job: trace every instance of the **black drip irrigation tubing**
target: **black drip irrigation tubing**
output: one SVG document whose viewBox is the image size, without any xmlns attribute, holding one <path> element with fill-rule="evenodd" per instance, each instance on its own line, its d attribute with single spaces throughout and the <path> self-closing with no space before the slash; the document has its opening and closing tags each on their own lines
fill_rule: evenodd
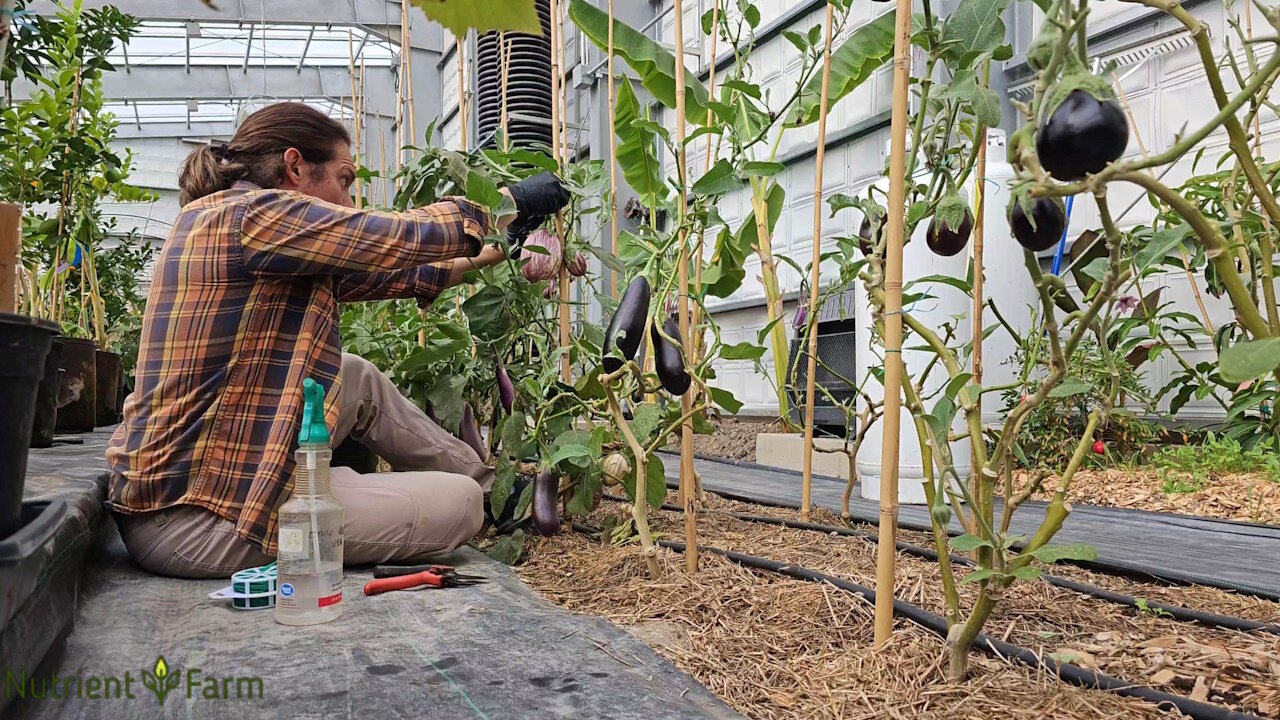
<svg viewBox="0 0 1280 720">
<path fill-rule="evenodd" d="M 1093 571 L 1146 581 L 1156 581 L 1176 585 L 1198 585 L 1226 590 L 1275 602 L 1280 602 L 1280 593 L 1195 574 L 1162 570 L 1158 571 L 1146 567 L 1113 561 L 1099 560 L 1086 561 L 1078 560 L 1066 560 L 1071 564 Z M 771 507 L 798 510 L 798 505 L 794 503 L 759 498 L 731 491 L 716 490 L 709 491 L 725 499 Z M 898 528 L 923 532 L 932 532 L 931 525 L 900 519 Z M 878 525 L 878 518 L 873 517 L 856 517 L 857 521 L 872 525 Z M 674 489 L 678 484 L 668 481 L 668 487 Z M 1021 545 L 1015 545 L 1012 549 L 1019 550 Z M 959 534 L 949 530 L 949 535 Z"/>
<path fill-rule="evenodd" d="M 1280 625 L 1265 623 L 1238 617 L 1219 615 L 1143 599 L 1142 603 L 1135 597 L 1046 573 L 1040 578 L 1051 585 L 1093 597 L 1103 601 L 1166 617 L 1176 621 L 1197 623 L 1206 626 L 1246 632 L 1254 631 L 1280 635 Z M 879 539 L 875 534 L 850 528 L 743 513 L 727 512 L 727 516 L 743 521 L 863 539 L 877 545 Z M 897 540 L 894 547 L 898 552 L 936 562 L 939 556 L 935 550 Z M 969 558 L 949 554 L 950 562 L 968 567 L 974 564 Z M 684 507 L 663 503 L 661 510 L 683 512 Z M 619 496 L 605 495 L 605 499 L 617 502 L 630 503 L 627 499 Z"/>
<path fill-rule="evenodd" d="M 979 633 L 973 646 L 1004 660 L 1012 659 L 1029 666 L 1048 670 L 1064 681 L 1083 688 L 1103 690 L 1148 701 L 1165 710 L 1174 708 L 1196 720 L 1262 720 L 1257 715 L 1238 712 L 1216 705 L 1136 685 L 1125 680 L 1085 669 L 1069 663 L 1060 663 L 1026 648 Z M 874 606 L 877 592 L 869 587 L 800 566 L 708 546 L 700 546 L 698 550 L 714 553 L 744 567 L 775 573 L 810 582 L 830 585 L 851 594 L 858 595 Z M 948 634 L 946 618 L 904 601 L 895 599 L 893 605 L 894 615 L 907 619 L 945 639 Z M 682 553 L 686 546 L 680 542 L 658 539 L 656 545 Z M 600 530 L 574 521 L 572 529 L 586 535 L 599 535 Z"/>
</svg>

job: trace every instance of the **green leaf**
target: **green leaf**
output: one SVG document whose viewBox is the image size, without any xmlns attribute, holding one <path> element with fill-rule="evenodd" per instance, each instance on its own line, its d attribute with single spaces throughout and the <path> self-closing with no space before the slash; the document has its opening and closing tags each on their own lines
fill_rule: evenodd
<svg viewBox="0 0 1280 720">
<path fill-rule="evenodd" d="M 501 447 L 505 454 L 524 461 L 532 451 L 532 444 L 526 440 L 525 435 L 527 428 L 527 418 L 522 412 L 516 411 L 502 420 L 499 429 L 499 436 Z"/>
<path fill-rule="evenodd" d="M 720 348 L 720 358 L 727 360 L 744 360 L 757 361 L 762 358 L 765 352 L 765 348 L 753 343 L 747 342 L 744 342 L 733 345 L 725 345 Z"/>
<path fill-rule="evenodd" d="M 1090 561 L 1096 560 L 1096 551 L 1092 546 L 1081 543 L 1069 545 L 1046 545 L 1036 549 L 1030 553 L 1033 557 L 1041 562 L 1049 564 L 1063 560 Z"/>
<path fill-rule="evenodd" d="M 665 468 L 661 458 L 655 454 L 651 454 L 646 461 L 646 496 L 651 507 L 658 510 L 665 500 L 667 489 L 666 485 Z"/>
<path fill-rule="evenodd" d="M 913 287 L 919 284 L 939 283 L 953 287 L 967 294 L 972 294 L 972 284 L 967 280 L 963 278 L 958 278 L 945 275 L 930 275 L 924 277 L 918 278 L 905 284 L 903 288 L 904 292 L 908 291 Z"/>
<path fill-rule="evenodd" d="M 955 97 L 969 104 L 976 119 L 988 127 L 998 127 L 1001 121 L 1000 100 L 996 93 L 979 81 L 976 69 L 969 68 L 957 71 L 941 96 Z"/>
<path fill-rule="evenodd" d="M 614 50 L 638 75 L 642 84 L 660 102 L 668 108 L 675 108 L 675 57 L 651 38 L 615 18 L 613 22 Z M 568 15 L 588 39 L 603 51 L 608 52 L 609 18 L 606 12 L 594 6 L 587 0 L 571 0 Z M 697 74 L 686 69 L 685 76 L 686 120 L 698 125 L 707 125 L 707 111 L 708 91 L 697 78 Z"/>
<path fill-rule="evenodd" d="M 777 175 L 786 169 L 786 165 L 780 162 L 760 161 L 747 161 L 743 166 L 742 173 L 747 176 L 754 176 L 767 177 Z"/>
<path fill-rule="evenodd" d="M 489 500 L 491 513 L 495 519 L 500 516 L 513 491 L 517 473 L 516 466 L 504 456 L 500 456 L 495 474 L 495 480 L 490 491 Z"/>
<path fill-rule="evenodd" d="M 1030 566 L 1023 566 L 1013 570 L 1010 574 L 1017 578 L 1027 580 L 1032 580 L 1040 577 L 1044 573 L 1041 569 Z"/>
<path fill-rule="evenodd" d="M 466 384 L 466 377 L 460 374 L 443 376 L 427 391 L 426 398 L 441 426 L 455 434 L 459 432 L 462 414 L 463 396 L 462 394 Z"/>
<path fill-rule="evenodd" d="M 507 305 L 507 297 L 500 287 L 493 285 L 486 285 L 462 303 L 462 309 L 467 318 L 471 333 L 477 338 L 483 340 L 496 340 L 506 336 L 509 330 L 506 313 Z"/>
<path fill-rule="evenodd" d="M 1145 271 L 1162 262 L 1173 249 L 1180 246 L 1191 231 L 1190 225 L 1184 223 L 1175 227 L 1163 229 L 1155 233 L 1147 244 L 1135 254 L 1134 263 L 1140 275 Z"/>
<path fill-rule="evenodd" d="M 435 21 L 458 37 L 464 37 L 471 28 L 480 33 L 491 31 L 512 31 L 542 36 L 542 31 L 536 8 L 535 0 L 486 0 L 482 2 L 464 2 L 460 0 L 411 0 L 412 5 L 420 9 L 428 19 Z"/>
<path fill-rule="evenodd" d="M 531 503 L 534 483 L 529 481 L 525 486 L 518 501 L 514 517 L 519 518 L 525 517 Z"/>
<path fill-rule="evenodd" d="M 585 466 L 589 463 L 593 456 L 591 450 L 587 446 L 579 444 L 567 444 L 559 447 L 552 455 L 548 462 L 549 465 L 556 466 L 565 461 L 571 461 L 572 465 Z"/>
<path fill-rule="evenodd" d="M 970 534 L 965 534 L 956 537 L 949 540 L 949 547 L 954 550 L 965 552 L 973 551 L 980 547 L 994 547 L 992 542 L 983 538 Z"/>
<path fill-rule="evenodd" d="M 988 568 L 982 568 L 969 573 L 960 580 L 960 584 L 968 584 L 990 579 L 996 575 L 995 570 Z"/>
<path fill-rule="evenodd" d="M 1003 16 L 1010 0 L 961 0 L 955 10 L 948 17 L 941 32 L 941 44 L 947 46 L 946 53 L 953 61 L 967 67 L 973 67 L 974 61 L 984 53 L 993 53 L 1004 43 L 1006 34 Z"/>
<path fill-rule="evenodd" d="M 640 117 L 641 109 L 629 79 L 624 78 L 618 87 L 615 99 L 615 123 L 614 128 L 619 140 L 616 151 L 618 164 L 628 185 L 640 196 L 642 204 L 651 207 L 664 192 L 661 167 L 657 157 L 656 137 L 636 122 Z"/>
<path fill-rule="evenodd" d="M 663 418 L 663 411 L 657 403 L 647 402 L 634 407 L 631 422 L 632 431 L 640 444 L 647 444 L 651 439 L 660 426 Z"/>
<path fill-rule="evenodd" d="M 1223 380 L 1233 384 L 1255 379 L 1273 371 L 1280 366 L 1280 337 L 1242 342 L 1223 349 L 1219 357 L 1219 370 Z"/>
<path fill-rule="evenodd" d="M 951 378 L 945 388 L 944 393 L 946 397 L 955 398 L 960 390 L 972 379 L 972 374 L 967 372 L 962 372 Z"/>
<path fill-rule="evenodd" d="M 504 198 L 498 189 L 494 181 L 487 176 L 475 170 L 471 170 L 468 175 L 466 193 L 466 198 L 491 210 L 495 210 Z"/>
<path fill-rule="evenodd" d="M 1097 282 L 1102 281 L 1109 267 L 1109 259 L 1106 257 L 1100 257 L 1094 259 L 1082 268 L 1081 272 L 1089 278 Z"/>
<path fill-rule="evenodd" d="M 695 182 L 691 189 L 695 194 L 704 195 L 721 195 L 737 189 L 743 185 L 742 181 L 735 176 L 732 164 L 728 160 L 721 158 L 702 176 Z"/>
<path fill-rule="evenodd" d="M 730 391 L 713 386 L 708 386 L 708 391 L 715 405 L 721 408 L 730 414 L 735 414 L 742 408 L 743 403 L 737 399 Z"/>
<path fill-rule="evenodd" d="M 858 28 L 837 48 L 832 51 L 830 63 L 829 107 L 853 91 L 870 77 L 874 71 L 886 63 L 892 57 L 894 45 L 895 12 L 889 12 Z M 815 73 L 802 90 L 795 125 L 805 125 L 818 120 L 821 88 L 821 73 Z"/>
<path fill-rule="evenodd" d="M 1057 385 L 1048 393 L 1048 397 L 1059 398 L 1065 398 L 1090 392 L 1093 388 L 1092 384 L 1079 378 L 1073 377 L 1067 377 L 1061 383 Z"/>
<path fill-rule="evenodd" d="M 512 534 L 500 538 L 486 553 L 489 558 L 507 565 L 515 565 L 520 559 L 526 535 L 522 529 L 517 528 Z"/>
<path fill-rule="evenodd" d="M 566 512 L 571 515 L 586 516 L 593 510 L 596 494 L 602 487 L 602 480 L 599 473 L 599 468 L 595 467 L 582 474 L 577 476 L 578 483 L 572 496 L 565 508 Z"/>
</svg>

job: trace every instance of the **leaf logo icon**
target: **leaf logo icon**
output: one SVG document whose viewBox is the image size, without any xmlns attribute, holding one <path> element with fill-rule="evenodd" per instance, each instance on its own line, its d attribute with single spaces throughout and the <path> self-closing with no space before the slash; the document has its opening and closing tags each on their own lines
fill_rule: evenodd
<svg viewBox="0 0 1280 720">
<path fill-rule="evenodd" d="M 177 688 L 181 681 L 181 674 L 179 669 L 170 669 L 162 656 L 159 656 L 155 664 L 153 671 L 141 670 L 143 684 L 156 695 L 159 702 L 163 704 L 168 694 L 173 690 Z"/>
</svg>

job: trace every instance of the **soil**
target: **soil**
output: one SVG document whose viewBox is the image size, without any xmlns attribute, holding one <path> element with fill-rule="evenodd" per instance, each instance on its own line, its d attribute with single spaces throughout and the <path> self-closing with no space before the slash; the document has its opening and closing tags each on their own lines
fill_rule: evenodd
<svg viewBox="0 0 1280 720">
<path fill-rule="evenodd" d="M 620 624 L 641 626 L 637 634 L 750 718 L 901 717 L 1154 717 L 1160 713 L 1146 703 L 1100 692 L 1070 687 L 1041 672 L 973 652 L 970 677 L 961 684 L 944 680 L 945 648 L 940 637 L 898 620 L 894 640 L 884 652 L 871 652 L 872 610 L 864 601 L 834 589 L 747 570 L 704 551 L 697 575 L 686 574 L 682 557 L 659 549 L 663 575 L 650 581 L 636 546 L 602 546 L 597 540 L 568 532 L 528 545 L 528 561 L 519 571 L 530 585 L 569 609 L 602 615 Z M 1022 581 L 1009 588 L 985 629 L 993 635 L 1069 662 L 1163 690 L 1265 716 L 1280 714 L 1280 636 L 1205 628 L 1081 596 L 1038 581 Z M 699 517 L 699 544 L 792 562 L 866 585 L 874 585 L 876 546 L 871 541 L 745 522 L 725 516 L 726 509 L 774 515 L 791 511 L 734 503 L 710 496 Z M 1269 620 L 1280 618 L 1280 605 L 1209 588 L 1175 588 L 1096 576 L 1070 567 L 1054 566 L 1053 573 L 1110 587 L 1124 593 L 1215 612 Z M 939 613 L 945 608 L 936 564 L 898 553 L 897 597 Z M 683 538 L 683 516 L 665 510 L 652 518 L 652 530 L 662 536 Z M 589 521 L 594 524 L 626 508 L 607 500 Z M 974 585 L 960 585 L 961 605 L 968 608 L 977 594 Z M 918 544 L 932 541 L 926 535 L 903 533 L 903 538 Z M 839 524 L 835 516 L 818 514 L 816 521 Z"/>
<path fill-rule="evenodd" d="M 750 462 L 756 462 L 756 436 L 762 433 L 779 432 L 780 421 L 760 422 L 728 418 L 717 421 L 717 433 L 694 436 L 694 453 L 707 457 Z M 678 436 L 675 444 L 667 446 L 665 450 L 679 453 Z"/>
<path fill-rule="evenodd" d="M 1174 513 L 1267 524 L 1280 525 L 1280 485 L 1259 474 L 1249 473 L 1219 476 L 1206 480 L 1201 484 L 1187 484 L 1187 492 L 1166 492 L 1164 481 L 1154 468 L 1123 468 L 1102 470 L 1082 470 L 1073 478 L 1067 498 L 1074 503 Z M 1051 491 L 1040 490 L 1035 499 L 1049 500 L 1053 486 L 1046 482 Z M 1017 478 L 1015 485 L 1020 491 L 1024 486 L 1026 476 Z"/>
</svg>

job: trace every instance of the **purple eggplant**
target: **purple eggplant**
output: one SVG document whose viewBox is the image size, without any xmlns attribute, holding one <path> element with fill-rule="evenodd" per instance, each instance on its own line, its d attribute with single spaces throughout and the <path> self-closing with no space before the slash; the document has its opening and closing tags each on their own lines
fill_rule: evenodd
<svg viewBox="0 0 1280 720">
<path fill-rule="evenodd" d="M 650 285 L 646 277 L 640 276 L 633 280 L 624 293 L 606 331 L 603 349 L 602 365 L 607 373 L 613 373 L 622 368 L 625 362 L 634 358 L 642 342 L 644 326 L 648 316 L 651 293 Z M 610 355 L 616 347 L 622 359 Z"/>
<path fill-rule="evenodd" d="M 557 500 L 559 485 L 557 476 L 550 470 L 542 470 L 535 479 L 532 498 L 532 516 L 534 529 L 542 536 L 553 536 L 559 531 L 561 523 L 558 513 Z"/>
<path fill-rule="evenodd" d="M 656 325 L 652 329 L 652 338 L 654 346 L 655 369 L 664 389 L 674 396 L 681 396 L 690 388 L 691 378 L 685 369 L 683 356 L 680 346 L 669 341 L 660 334 Z M 677 341 L 681 339 L 678 320 L 674 315 L 668 317 L 661 330 Z"/>
<path fill-rule="evenodd" d="M 495 370 L 496 378 L 499 394 L 500 403 L 505 413 L 510 414 L 513 408 L 515 396 L 515 390 L 511 379 L 501 361 L 495 361 Z"/>
<path fill-rule="evenodd" d="M 474 450 L 479 458 L 483 461 L 488 459 L 488 451 L 477 423 L 470 403 L 464 401 L 460 429 L 461 439 Z"/>
</svg>

